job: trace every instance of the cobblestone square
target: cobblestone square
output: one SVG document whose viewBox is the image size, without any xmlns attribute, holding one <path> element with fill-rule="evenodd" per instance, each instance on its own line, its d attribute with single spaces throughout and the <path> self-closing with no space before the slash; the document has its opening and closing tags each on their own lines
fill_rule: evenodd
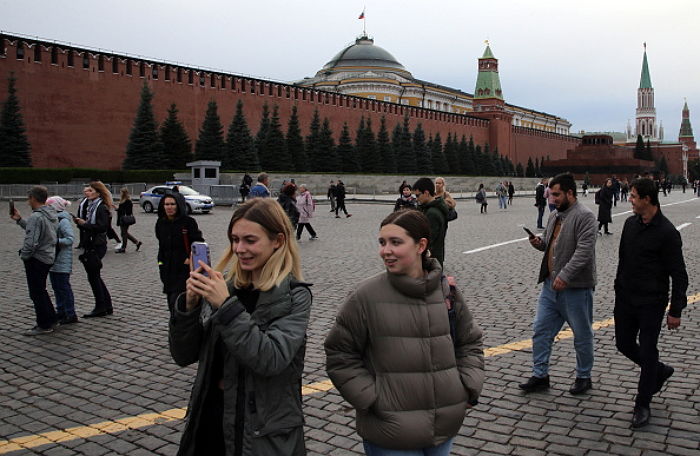
<svg viewBox="0 0 700 456">
<path fill-rule="evenodd" d="M 567 392 L 575 376 L 573 340 L 564 330 L 552 353 L 551 390 L 525 396 L 516 385 L 530 375 L 531 361 L 529 342 L 539 285 L 535 284 L 542 254 L 528 246 L 521 225 L 535 228 L 536 210 L 531 197 L 516 198 L 508 210 L 499 210 L 493 199 L 485 216 L 473 200 L 458 201 L 459 218 L 450 223 L 446 243 L 446 273 L 455 276 L 477 321 L 485 332 L 487 378 L 479 405 L 467 413 L 452 452 L 458 455 L 565 455 L 642 454 L 700 455 L 700 357 L 697 350 L 700 337 L 700 322 L 696 308 L 700 299 L 700 199 L 677 191 L 661 199 L 663 213 L 681 230 L 690 284 L 688 308 L 684 312 L 680 332 L 663 329 L 659 343 L 661 358 L 676 368 L 676 373 L 652 403 L 652 423 L 641 431 L 629 428 L 639 371 L 615 349 L 613 318 L 613 285 L 621 229 L 630 209 L 626 202 L 613 209 L 612 236 L 599 237 L 596 245 L 598 282 L 594 298 L 594 318 L 597 330 L 592 392 L 574 397 Z M 0 321 L 0 455 L 175 455 L 196 367 L 178 368 L 170 357 L 167 345 L 167 308 L 156 266 L 155 214 L 139 213 L 130 233 L 145 243 L 138 253 L 131 244 L 126 254 L 115 255 L 112 246 L 104 260 L 103 277 L 114 300 L 114 316 L 81 321 L 41 337 L 27 337 L 21 334 L 34 325 L 34 314 L 18 252 L 24 233 L 7 216 L 0 220 L 1 251 Z M 362 454 L 362 444 L 354 429 L 354 412 L 328 383 L 324 363 L 323 340 L 345 295 L 361 280 L 383 269 L 375 242 L 380 221 L 393 206 L 347 201 L 352 218 L 335 218 L 327 205 L 320 204 L 312 223 L 321 239 L 311 242 L 305 232 L 300 243 L 305 280 L 312 282 L 314 296 L 303 383 L 308 455 Z M 226 229 L 233 208 L 217 207 L 211 214 L 195 216 L 215 259 L 226 247 Z M 92 295 L 83 269 L 74 254 L 74 270 L 71 278 L 79 316 L 93 308 Z M 578 199 L 595 211 L 593 196 Z M 24 215 L 30 211 L 21 203 L 17 205 Z M 7 213 L 7 202 L 2 202 L 0 213 Z"/>
</svg>

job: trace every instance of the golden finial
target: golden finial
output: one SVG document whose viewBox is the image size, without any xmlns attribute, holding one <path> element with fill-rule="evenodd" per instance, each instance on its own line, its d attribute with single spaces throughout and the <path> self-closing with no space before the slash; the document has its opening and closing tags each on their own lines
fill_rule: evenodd
<svg viewBox="0 0 700 456">
<path fill-rule="evenodd" d="M 484 42 L 486 45 L 487 46 L 489 46 L 489 41 L 487 38 Z"/>
</svg>

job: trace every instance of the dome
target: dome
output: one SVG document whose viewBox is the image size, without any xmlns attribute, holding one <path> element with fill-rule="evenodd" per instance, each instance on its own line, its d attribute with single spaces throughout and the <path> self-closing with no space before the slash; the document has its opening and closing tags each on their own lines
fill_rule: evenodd
<svg viewBox="0 0 700 456">
<path fill-rule="evenodd" d="M 339 67 L 379 67 L 408 72 L 398 60 L 387 51 L 379 46 L 374 45 L 374 40 L 365 36 L 357 38 L 355 43 L 345 48 L 336 55 L 325 65 L 321 71 L 327 71 Z"/>
</svg>

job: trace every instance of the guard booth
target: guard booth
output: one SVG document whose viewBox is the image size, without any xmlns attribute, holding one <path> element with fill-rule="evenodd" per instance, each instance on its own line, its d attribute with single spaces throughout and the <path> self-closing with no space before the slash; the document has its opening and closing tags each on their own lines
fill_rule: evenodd
<svg viewBox="0 0 700 456">
<path fill-rule="evenodd" d="M 210 193 L 210 187 L 219 184 L 219 173 L 221 165 L 221 161 L 205 160 L 199 160 L 191 162 L 185 164 L 191 168 L 192 188 L 201 193 L 207 195 Z"/>
</svg>

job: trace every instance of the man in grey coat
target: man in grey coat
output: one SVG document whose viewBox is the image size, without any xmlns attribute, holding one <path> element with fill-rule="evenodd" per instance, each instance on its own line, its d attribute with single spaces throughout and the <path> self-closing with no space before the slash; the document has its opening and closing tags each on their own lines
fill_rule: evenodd
<svg viewBox="0 0 700 456">
<path fill-rule="evenodd" d="M 549 362 L 553 340 L 566 321 L 574 332 L 574 345 L 576 353 L 576 379 L 569 391 L 572 395 L 582 394 L 592 387 L 591 377 L 594 355 L 592 322 L 593 318 L 592 302 L 596 278 L 595 253 L 596 233 L 596 218 L 592 211 L 577 201 L 575 181 L 570 174 L 560 174 L 549 182 L 550 193 L 554 198 L 556 210 L 551 213 L 542 236 L 530 236 L 530 242 L 533 247 L 545 253 L 542 260 L 538 282 L 544 282 L 540 296 L 533 329 L 533 376 L 519 387 L 527 393 L 549 388 Z"/>
<path fill-rule="evenodd" d="M 31 187 L 28 193 L 28 204 L 32 209 L 32 213 L 27 220 L 23 219 L 19 211 L 15 208 L 11 217 L 21 227 L 25 230 L 25 239 L 19 254 L 24 263 L 29 293 L 34 305 L 36 316 L 36 326 L 25 333 L 25 335 L 34 336 L 53 332 L 57 319 L 53 305 L 46 289 L 46 283 L 49 271 L 54 262 L 56 252 L 58 217 L 54 208 L 45 204 L 48 197 L 47 189 L 41 186 Z"/>
</svg>

